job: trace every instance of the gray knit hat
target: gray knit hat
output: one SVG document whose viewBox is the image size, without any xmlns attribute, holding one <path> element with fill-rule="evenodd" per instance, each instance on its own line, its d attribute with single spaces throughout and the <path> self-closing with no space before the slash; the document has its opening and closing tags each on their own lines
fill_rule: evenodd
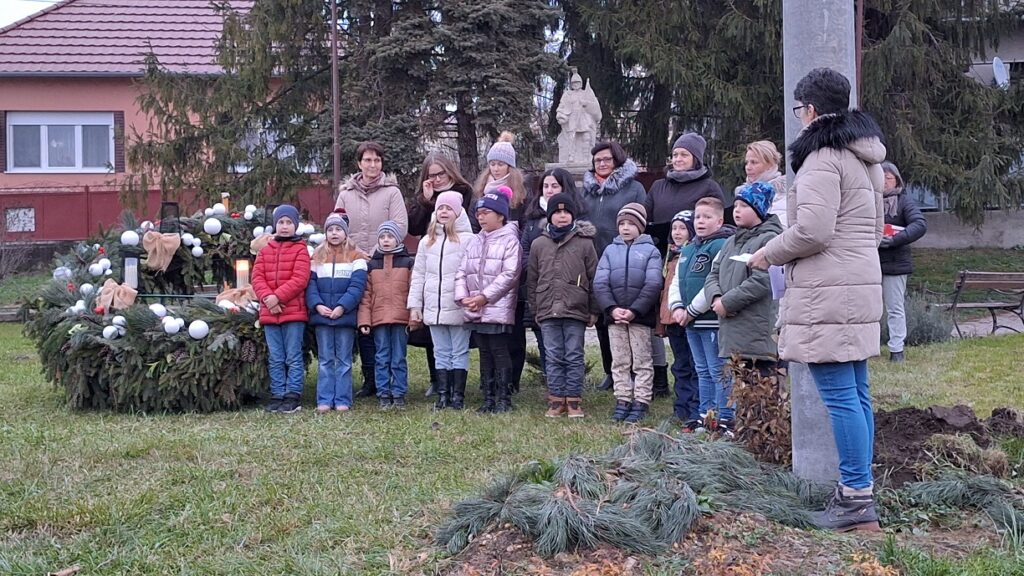
<svg viewBox="0 0 1024 576">
<path fill-rule="evenodd" d="M 389 220 L 384 222 L 378 227 L 377 234 L 378 239 L 385 234 L 391 234 L 400 244 L 403 240 L 403 237 L 400 232 L 400 227 L 395 221 Z"/>
<path fill-rule="evenodd" d="M 707 144 L 706 140 L 699 134 L 690 132 L 682 134 L 673 145 L 673 150 L 680 148 L 687 150 L 695 159 L 694 169 L 701 169 L 704 165 L 704 155 L 706 150 Z"/>
<path fill-rule="evenodd" d="M 345 211 L 343 208 L 339 208 L 328 215 L 323 226 L 325 231 L 332 225 L 336 225 L 340 226 L 347 236 L 349 232 L 349 224 L 346 217 Z"/>
<path fill-rule="evenodd" d="M 493 160 L 503 162 L 511 167 L 516 167 L 516 152 L 513 146 L 512 141 L 514 137 L 510 133 L 504 132 L 499 138 L 491 147 L 487 155 L 488 162 Z"/>
</svg>

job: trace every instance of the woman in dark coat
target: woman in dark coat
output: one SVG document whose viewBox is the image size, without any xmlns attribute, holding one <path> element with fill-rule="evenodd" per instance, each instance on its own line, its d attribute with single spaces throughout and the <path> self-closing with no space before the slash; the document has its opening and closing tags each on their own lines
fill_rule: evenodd
<svg viewBox="0 0 1024 576">
<path fill-rule="evenodd" d="M 889 162 L 883 162 L 882 167 L 885 176 L 883 196 L 886 230 L 879 246 L 879 256 L 882 273 L 883 298 L 886 311 L 889 340 L 890 361 L 898 363 L 904 361 L 904 342 L 906 334 L 905 296 L 908 276 L 912 273 L 912 257 L 910 244 L 921 238 L 927 231 L 927 222 L 916 203 L 904 190 L 904 183 L 897 167 Z"/>
</svg>

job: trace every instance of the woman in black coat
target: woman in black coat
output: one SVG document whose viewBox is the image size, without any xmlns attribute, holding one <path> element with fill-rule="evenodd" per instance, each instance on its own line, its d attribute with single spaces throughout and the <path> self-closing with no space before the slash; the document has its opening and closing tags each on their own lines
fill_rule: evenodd
<svg viewBox="0 0 1024 576">
<path fill-rule="evenodd" d="M 897 167 L 888 161 L 881 165 L 885 175 L 883 198 L 886 229 L 879 247 L 879 259 L 881 264 L 883 293 L 889 336 L 890 361 L 898 363 L 904 361 L 904 342 L 906 334 L 905 296 L 908 276 L 912 273 L 912 256 L 910 244 L 921 238 L 927 231 L 927 222 L 916 203 L 904 190 L 904 183 Z"/>
</svg>

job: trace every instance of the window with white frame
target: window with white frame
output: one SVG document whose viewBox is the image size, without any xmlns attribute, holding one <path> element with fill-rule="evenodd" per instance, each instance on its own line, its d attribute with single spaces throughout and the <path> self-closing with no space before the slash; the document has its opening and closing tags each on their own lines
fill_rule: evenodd
<svg viewBox="0 0 1024 576">
<path fill-rule="evenodd" d="M 114 170 L 114 113 L 74 112 L 7 112 L 6 116 L 7 172 L 49 172 L 104 173 Z"/>
</svg>

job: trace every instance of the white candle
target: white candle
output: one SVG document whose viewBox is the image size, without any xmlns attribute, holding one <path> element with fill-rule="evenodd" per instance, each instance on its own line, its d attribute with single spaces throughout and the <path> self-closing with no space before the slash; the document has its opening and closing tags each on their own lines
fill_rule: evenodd
<svg viewBox="0 0 1024 576">
<path fill-rule="evenodd" d="M 235 262 L 236 282 L 236 288 L 244 288 L 249 286 L 249 280 L 250 264 L 248 260 L 244 259 L 240 259 Z"/>
<path fill-rule="evenodd" d="M 125 284 L 134 289 L 138 288 L 138 258 L 126 258 L 124 264 L 124 284 Z"/>
</svg>

